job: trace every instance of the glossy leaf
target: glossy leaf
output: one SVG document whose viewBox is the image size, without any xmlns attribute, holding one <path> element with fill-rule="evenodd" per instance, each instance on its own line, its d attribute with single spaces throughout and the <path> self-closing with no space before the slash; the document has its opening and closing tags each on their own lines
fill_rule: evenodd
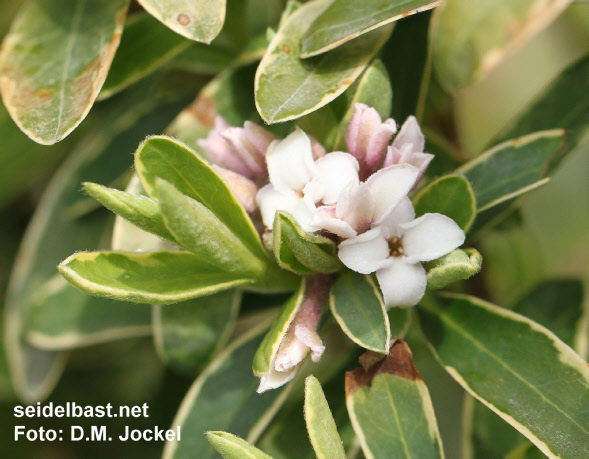
<svg viewBox="0 0 589 459">
<path fill-rule="evenodd" d="M 502 133 L 500 139 L 507 139 L 525 135 L 545 129 L 560 128 L 567 130 L 567 147 L 572 150 L 586 139 L 589 132 L 589 101 L 585 98 L 578 95 L 589 92 L 589 54 L 566 69 L 530 104 L 519 117 L 515 123 L 511 124 L 507 132 Z"/>
<path fill-rule="evenodd" d="M 257 376 L 268 373 L 273 366 L 277 354 L 281 343 L 285 336 L 304 299 L 306 281 L 302 280 L 299 289 L 293 294 L 283 306 L 279 315 L 273 323 L 271 328 L 265 336 L 253 358 L 253 373 Z"/>
<path fill-rule="evenodd" d="M 479 272 L 482 265 L 482 255 L 475 249 L 457 249 L 442 257 L 424 264 L 427 271 L 427 285 L 428 289 L 439 289 L 458 281 L 467 279 Z"/>
<path fill-rule="evenodd" d="M 526 318 L 473 297 L 462 295 L 447 295 L 430 302 L 422 302 L 423 306 L 418 309 L 423 330 L 438 358 L 448 371 L 465 389 L 533 442 L 544 454 L 565 457 L 582 457 L 587 455 L 589 415 L 584 408 L 589 400 L 589 370 L 585 362 L 573 351 L 548 330 Z"/>
<path fill-rule="evenodd" d="M 404 338 L 408 331 L 412 321 L 412 317 L 413 313 L 411 308 L 401 308 L 393 307 L 388 310 L 387 313 L 389 320 L 391 332 L 391 339 Z"/>
<path fill-rule="evenodd" d="M 391 345 L 389 354 L 385 357 L 368 352 L 359 359 L 363 367 L 346 374 L 346 401 L 348 412 L 366 458 L 390 457 L 395 458 L 442 458 L 443 454 L 436 420 L 428 390 L 413 362 L 412 354 L 406 343 L 401 340 L 395 340 Z"/>
<path fill-rule="evenodd" d="M 251 253 L 237 236 L 214 215 L 209 209 L 199 202 L 181 193 L 166 181 L 157 178 L 155 182 L 159 205 L 162 212 L 165 225 L 180 245 L 204 259 L 211 265 L 215 266 L 219 269 L 245 277 L 258 277 L 265 269 L 265 264 Z"/>
<path fill-rule="evenodd" d="M 212 432 L 205 432 L 208 440 L 224 459 L 240 459 L 244 458 L 251 459 L 272 459 L 272 457 L 238 437 L 229 433 L 218 431 Z"/>
<path fill-rule="evenodd" d="M 93 183 L 84 183 L 84 190 L 89 194 L 110 210 L 141 229 L 148 232 L 170 241 L 175 242 L 175 240 L 168 230 L 165 225 L 157 203 L 149 198 L 144 196 L 121 191 Z"/>
<path fill-rule="evenodd" d="M 216 351 L 224 347 L 235 325 L 242 293 L 235 289 L 191 300 L 170 306 L 155 306 L 153 310 L 153 326 L 154 340 L 158 353 L 167 365 L 187 374 L 194 374 L 201 369 Z"/>
<path fill-rule="evenodd" d="M 204 459 L 215 457 L 215 451 L 203 433 L 208 429 L 231 431 L 252 443 L 256 441 L 260 431 L 270 420 L 274 405 L 281 402 L 281 390 L 275 390 L 260 394 L 255 393 L 259 381 L 251 373 L 251 361 L 262 339 L 261 335 L 267 328 L 269 324 L 267 320 L 259 323 L 227 348 L 213 360 L 195 381 L 186 395 L 171 426 L 181 426 L 182 436 L 181 441 L 166 442 L 163 458 L 191 458 L 196 457 Z"/>
<path fill-rule="evenodd" d="M 416 216 L 420 216 L 426 213 L 439 213 L 447 216 L 456 222 L 466 233 L 475 219 L 477 209 L 475 196 L 469 182 L 464 177 L 455 175 L 446 175 L 430 183 L 419 192 L 413 200 Z"/>
<path fill-rule="evenodd" d="M 182 98 L 162 103 L 161 95 L 151 81 L 146 83 L 131 91 L 111 106 L 107 117 L 98 118 L 99 126 L 85 136 L 84 142 L 71 152 L 71 156 L 58 171 L 44 194 L 27 229 L 10 278 L 5 304 L 7 334 L 5 338 L 13 385 L 22 399 L 31 402 L 44 398 L 52 389 L 59 377 L 65 360 L 63 353 L 41 350 L 24 339 L 26 335 L 26 316 L 31 305 L 30 296 L 56 275 L 55 266 L 68 255 L 81 247 L 97 247 L 104 239 L 104 233 L 111 221 L 107 212 L 101 210 L 76 218 L 72 216 L 71 205 L 79 201 L 81 182 L 89 180 L 110 183 L 133 164 L 128 154 L 148 133 L 161 131 L 185 102 Z M 69 297 L 72 302 L 76 299 L 82 309 L 91 298 L 81 293 Z M 150 98 L 143 97 L 147 88 L 154 96 Z M 97 110 L 93 116 L 102 114 Z"/>
<path fill-rule="evenodd" d="M 361 2 L 353 0 L 335 0 L 313 23 L 302 39 L 302 57 L 309 57 L 323 53 L 339 46 L 365 33 L 413 14 L 428 10 L 438 5 L 439 1 L 415 0 L 368 0 Z"/>
<path fill-rule="evenodd" d="M 516 2 L 498 2 L 491 0 L 477 1 L 477 8 L 472 8 L 472 3 L 467 0 L 447 0 L 436 12 L 431 40 L 433 47 L 433 59 L 434 67 L 443 86 L 452 90 L 463 88 L 481 79 L 506 58 L 509 54 L 522 45 L 551 22 L 570 4 L 570 0 L 553 0 L 540 3 L 534 0 L 524 0 Z"/>
<path fill-rule="evenodd" d="M 318 459 L 345 459 L 346 457 L 338 431 L 332 414 L 319 381 L 313 375 L 306 377 L 305 384 L 305 396 L 304 411 L 307 430 L 316 455 Z"/>
<path fill-rule="evenodd" d="M 279 210 L 276 214 L 273 229 L 273 251 L 279 266 L 295 273 L 303 275 L 315 273 L 334 273 L 341 269 L 342 265 L 336 255 L 336 247 L 333 241 L 324 237 L 307 233 L 303 230 L 289 214 Z"/>
<path fill-rule="evenodd" d="M 382 298 L 378 289 L 370 277 L 351 272 L 346 270 L 338 278 L 331 290 L 329 298 L 330 307 L 333 315 L 348 337 L 362 347 L 381 353 L 386 353 L 389 347 L 390 335 L 390 327 L 388 318 Z"/>
<path fill-rule="evenodd" d="M 145 10 L 175 32 L 190 39 L 206 43 L 210 43 L 219 33 L 224 23 L 226 2 L 225 0 L 199 0 L 195 1 L 179 0 L 138 0 Z"/>
<path fill-rule="evenodd" d="M 235 233 L 252 253 L 261 258 L 266 258 L 266 253 L 262 245 L 258 234 L 245 210 L 220 176 L 200 157 L 193 151 L 174 139 L 162 136 L 157 136 L 149 138 L 140 145 L 135 155 L 135 168 L 146 191 L 153 197 L 157 199 L 155 187 L 156 176 L 170 183 L 181 193 L 201 203 L 216 215 L 219 219 L 223 223 Z"/>
<path fill-rule="evenodd" d="M 70 256 L 58 266 L 60 273 L 75 287 L 90 295 L 139 303 L 168 304 L 218 292 L 253 281 L 240 273 L 233 273 L 220 269 L 205 258 L 188 252 L 168 252 L 133 253 L 103 252 L 80 252 Z"/>
<path fill-rule="evenodd" d="M 547 180 L 547 176 L 552 170 L 552 166 L 558 161 L 565 151 L 564 134 L 563 130 L 552 130 L 539 132 L 505 142 L 494 147 L 455 171 L 464 175 L 469 181 L 476 198 L 477 209 L 479 213 L 511 200 L 538 186 L 538 184 Z"/>
<path fill-rule="evenodd" d="M 107 72 L 119 43 L 129 0 L 34 0 L 24 4 L 5 39 L 0 60 L 0 89 L 4 103 L 17 125 L 33 140 L 44 145 L 49 145 L 60 141 L 78 126 L 88 113 L 105 80 Z"/>
<path fill-rule="evenodd" d="M 122 90 L 154 71 L 159 67 L 190 46 L 193 42 L 181 36 L 162 25 L 149 14 L 136 14 L 125 24 L 124 33 L 105 82 L 99 95 L 99 99 L 105 99 Z"/>
<path fill-rule="evenodd" d="M 284 21 L 269 45 L 268 49 L 257 70 L 255 84 L 256 105 L 261 116 L 269 124 L 295 119 L 320 108 L 333 100 L 350 86 L 362 72 L 371 59 L 384 43 L 390 34 L 390 27 L 384 27 L 359 38 L 353 42 L 321 57 L 307 60 L 300 60 L 300 42 L 312 21 L 330 6 L 331 0 L 320 0 L 303 5 Z"/>
</svg>

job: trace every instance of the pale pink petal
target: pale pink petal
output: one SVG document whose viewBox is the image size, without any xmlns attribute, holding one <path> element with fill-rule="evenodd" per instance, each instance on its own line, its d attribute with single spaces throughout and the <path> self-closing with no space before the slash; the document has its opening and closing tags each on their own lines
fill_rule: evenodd
<svg viewBox="0 0 589 459">
<path fill-rule="evenodd" d="M 325 346 L 316 331 L 303 324 L 298 324 L 295 328 L 295 335 L 299 341 L 308 347 L 311 351 L 311 358 L 314 363 L 318 362 L 322 355 L 325 350 Z"/>
<path fill-rule="evenodd" d="M 358 234 L 350 224 L 340 219 L 336 218 L 336 212 L 335 207 L 321 206 L 314 212 L 313 217 L 310 223 L 313 227 L 326 230 L 343 238 L 350 238 L 355 236 Z"/>
<path fill-rule="evenodd" d="M 421 261 L 428 261 L 436 259 L 450 252 L 463 244 L 465 237 L 464 231 L 449 217 L 435 213 L 428 213 L 411 222 L 400 224 L 399 227 L 402 233 L 404 254 L 403 259 L 408 263 L 415 263 Z"/>
<path fill-rule="evenodd" d="M 244 126 L 244 134 L 251 143 L 255 148 L 257 153 L 261 156 L 262 161 L 265 161 L 265 157 L 266 151 L 272 141 L 276 139 L 274 135 L 262 127 L 250 121 L 245 121 Z"/>
<path fill-rule="evenodd" d="M 375 205 L 374 198 L 365 183 L 359 183 L 359 184 L 347 187 L 341 193 L 336 206 L 336 217 L 346 222 L 358 233 L 363 232 L 368 229 L 372 221 Z"/>
<path fill-rule="evenodd" d="M 286 210 L 292 215 L 295 220 L 301 227 L 305 231 L 311 233 L 321 229 L 316 227 L 311 224 L 316 208 L 315 203 L 310 199 L 306 197 L 302 199 L 299 198 L 295 205 L 290 210 L 284 209 L 280 210 Z"/>
<path fill-rule="evenodd" d="M 396 123 L 391 119 L 387 119 L 386 121 L 379 125 L 370 140 L 368 144 L 365 159 L 366 166 L 371 172 L 376 170 L 382 164 L 385 153 L 387 150 L 387 146 L 392 136 L 396 131 Z"/>
<path fill-rule="evenodd" d="M 218 133 L 212 131 L 206 139 L 201 139 L 197 140 L 197 144 L 204 152 L 212 163 L 241 174 L 249 178 L 253 177 L 252 171 L 247 166 L 235 153 L 230 143 Z"/>
<path fill-rule="evenodd" d="M 398 205 L 396 206 L 391 214 L 385 218 L 379 226 L 381 229 L 385 238 L 388 239 L 401 236 L 399 232 L 399 225 L 414 220 L 415 216 L 415 212 L 411 201 L 408 197 L 404 197 Z"/>
<path fill-rule="evenodd" d="M 425 144 L 425 140 L 415 116 L 409 116 L 402 126 L 400 130 L 392 144 L 392 146 L 401 150 L 404 145 L 412 144 L 412 152 L 423 152 Z"/>
<path fill-rule="evenodd" d="M 300 340 L 296 336 L 290 344 L 282 351 L 277 356 L 275 360 L 275 370 L 281 372 L 287 371 L 298 366 L 306 356 L 310 348 Z"/>
<path fill-rule="evenodd" d="M 245 176 L 219 166 L 213 165 L 213 167 L 226 182 L 231 190 L 246 210 L 251 213 L 257 208 L 256 201 L 256 195 L 258 191 L 258 188 L 255 183 Z"/>
<path fill-rule="evenodd" d="M 416 264 L 406 263 L 400 258 L 396 257 L 392 257 L 387 260 L 387 265 L 376 272 L 376 276 L 382 292 L 386 308 L 397 307 L 411 307 L 418 303 L 423 296 L 427 285 L 426 272 L 420 263 Z"/>
<path fill-rule="evenodd" d="M 401 153 L 398 148 L 391 146 L 390 145 L 387 149 L 387 153 L 383 164 L 383 168 L 385 168 L 394 164 L 399 164 L 401 159 Z"/>
<path fill-rule="evenodd" d="M 375 206 L 373 220 L 373 224 L 380 224 L 393 210 L 412 188 L 419 173 L 418 169 L 413 166 L 404 164 L 390 166 L 380 170 L 371 176 L 365 183 L 374 197 Z"/>
<path fill-rule="evenodd" d="M 264 225 L 268 228 L 272 228 L 276 212 L 279 210 L 283 210 L 292 213 L 297 207 L 301 199 L 295 192 L 287 193 L 280 193 L 273 185 L 269 184 L 259 190 L 256 196 L 256 202 L 260 210 Z"/>
<path fill-rule="evenodd" d="M 316 161 L 316 165 L 318 170 L 318 176 L 316 180 L 323 185 L 324 189 L 322 200 L 325 205 L 332 205 L 336 203 L 342 190 L 349 185 L 354 185 L 359 183 L 359 179 L 358 175 L 359 167 L 358 161 L 351 154 L 340 152 L 333 152 Z"/>
<path fill-rule="evenodd" d="M 346 267 L 356 272 L 363 274 L 368 274 L 373 272 L 381 267 L 389 255 L 389 249 L 387 240 L 383 237 L 380 228 L 375 228 L 353 238 L 344 240 L 338 247 L 338 257 Z"/>
<path fill-rule="evenodd" d="M 305 185 L 313 179 L 317 174 L 317 169 L 314 162 L 309 138 L 302 130 L 298 129 L 281 141 L 275 141 L 271 143 L 268 149 L 266 157 L 270 181 L 276 188 L 276 189 L 285 193 L 294 192 L 301 193 Z"/>
<path fill-rule="evenodd" d="M 309 136 L 311 142 L 313 155 L 313 160 L 317 160 L 325 156 L 327 152 L 326 151 L 324 147 L 313 137 Z"/>
<path fill-rule="evenodd" d="M 232 127 L 224 130 L 220 135 L 230 143 L 235 154 L 252 172 L 255 175 L 266 175 L 266 167 L 264 157 L 256 153 L 256 149 L 244 134 L 244 130 L 242 128 Z"/>
<path fill-rule="evenodd" d="M 270 371 L 260 376 L 260 383 L 256 393 L 262 393 L 268 390 L 274 389 L 282 386 L 293 379 L 296 375 L 299 367 L 293 367 L 289 371 L 281 372 L 276 371 L 274 368 L 270 368 Z"/>
<path fill-rule="evenodd" d="M 366 155 L 368 144 L 372 136 L 381 123 L 380 116 L 376 110 L 364 104 L 357 103 L 354 105 L 355 111 L 350 121 L 346 134 L 346 142 L 348 147 L 348 151 L 362 163 Z"/>
</svg>

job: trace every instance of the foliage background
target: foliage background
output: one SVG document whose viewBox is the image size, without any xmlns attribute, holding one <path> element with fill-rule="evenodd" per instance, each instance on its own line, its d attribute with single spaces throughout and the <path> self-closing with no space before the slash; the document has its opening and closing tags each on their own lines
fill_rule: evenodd
<svg viewBox="0 0 589 459">
<path fill-rule="evenodd" d="M 550 185 L 532 194 L 522 205 L 523 225 L 488 235 L 481 250 L 485 258 L 484 277 L 491 299 L 499 304 L 511 304 L 542 278 L 572 276 L 582 278 L 587 291 L 589 287 L 589 272 L 586 261 L 589 257 L 589 199 L 589 144 L 585 143 L 573 152 L 554 176 Z M 456 100 L 458 133 L 465 150 L 475 156 L 496 133 L 509 122 L 534 95 L 565 67 L 589 51 L 589 5 L 580 2 L 573 5 L 554 23 L 513 55 L 481 82 L 461 92 Z M 67 371 L 48 401 L 58 404 L 72 401 L 83 405 L 116 404 L 127 405 L 148 403 L 151 418 L 127 420 L 135 428 L 147 428 L 156 425 L 167 428 L 192 380 L 165 369 L 156 356 L 149 338 L 124 340 L 74 351 L 68 364 Z M 45 147 L 28 140 L 10 121 L 4 107 L 0 105 L 0 297 L 4 297 L 7 280 L 18 245 L 28 221 L 49 178 L 90 124 L 92 115 L 70 137 L 55 146 Z M 89 457 L 159 457 L 164 444 L 140 442 L 119 443 L 69 443 L 13 442 L 14 425 L 13 406 L 18 403 L 9 386 L 5 357 L 0 352 L 0 457 Z M 455 427 L 461 422 L 462 390 L 437 364 L 419 337 L 409 337 L 417 365 L 430 389 L 447 457 L 459 457 L 461 447 L 460 430 Z M 0 35 L 3 36 L 21 1 L 2 0 L 0 4 Z M 72 423 L 69 419 L 27 420 L 27 424 L 67 430 Z M 80 419 L 80 425 L 97 423 Z M 124 420 L 107 421 L 124 425 Z M 454 396 L 448 398 L 448 389 Z"/>
</svg>

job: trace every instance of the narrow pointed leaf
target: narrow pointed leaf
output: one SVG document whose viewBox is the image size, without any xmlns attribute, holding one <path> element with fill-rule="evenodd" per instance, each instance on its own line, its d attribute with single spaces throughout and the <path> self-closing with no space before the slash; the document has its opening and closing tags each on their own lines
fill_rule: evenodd
<svg viewBox="0 0 589 459">
<path fill-rule="evenodd" d="M 458 281 L 467 279 L 479 272 L 482 265 L 482 257 L 476 249 L 456 249 L 445 256 L 424 264 L 427 271 L 427 281 L 428 289 L 439 289 Z"/>
<path fill-rule="evenodd" d="M 450 175 L 441 177 L 429 184 L 420 191 L 413 200 L 416 216 L 420 216 L 426 213 L 439 213 L 447 216 L 452 219 L 466 232 L 472 224 L 476 215 L 476 200 L 473 191 L 469 182 L 463 177 L 455 175 Z"/>
<path fill-rule="evenodd" d="M 469 393 L 482 402 L 535 444 L 544 454 L 563 457 L 583 457 L 589 455 L 589 414 L 585 408 L 589 402 L 589 370 L 586 363 L 570 348 L 544 327 L 520 315 L 467 295 L 446 295 L 424 303 L 418 310 L 423 330 L 438 358 L 448 371 Z"/>
<path fill-rule="evenodd" d="M 88 113 L 105 80 L 107 72 L 119 43 L 129 0 L 33 0 L 24 4 L 4 41 L 0 62 L 0 89 L 4 103 L 16 123 L 30 138 L 39 143 L 49 145 L 60 141 L 76 128 Z"/>
<path fill-rule="evenodd" d="M 70 349 L 118 339 L 151 334 L 151 315 L 148 309 L 132 304 L 115 302 L 99 298 L 88 297 L 68 284 L 61 276 L 57 275 L 38 290 L 31 299 L 31 305 L 26 318 L 26 338 L 33 344 L 43 349 L 54 350 Z"/>
<path fill-rule="evenodd" d="M 434 8 L 440 2 L 424 0 L 369 0 L 361 2 L 353 0 L 336 0 L 315 20 L 303 38 L 302 47 L 302 57 L 309 57 L 323 53 L 339 46 L 365 33 L 413 14 Z"/>
<path fill-rule="evenodd" d="M 193 151 L 174 139 L 162 136 L 156 136 L 148 139 L 140 145 L 135 155 L 135 168 L 146 191 L 153 197 L 157 199 L 157 194 L 155 188 L 155 179 L 158 177 L 172 184 L 179 192 L 200 202 L 210 210 L 229 228 L 238 236 L 252 253 L 262 259 L 266 257 L 266 253 L 262 245 L 258 234 L 245 210 L 220 176 L 201 158 Z"/>
<path fill-rule="evenodd" d="M 99 99 L 105 99 L 122 90 L 154 71 L 159 67 L 190 46 L 193 42 L 172 31 L 160 23 L 149 14 L 136 14 L 125 24 L 124 33 L 105 82 L 99 95 Z"/>
<path fill-rule="evenodd" d="M 346 374 L 346 402 L 351 421 L 366 458 L 442 458 L 443 454 L 436 420 L 428 390 L 413 362 L 412 354 L 406 343 L 401 340 L 395 340 L 392 344 L 388 355 L 384 357 L 367 352 L 359 360 L 364 366 Z"/>
<path fill-rule="evenodd" d="M 516 2 L 497 2 L 493 0 L 485 0 L 477 3 L 477 8 L 472 8 L 472 3 L 467 0 L 448 0 L 436 12 L 435 25 L 430 39 L 433 45 L 433 62 L 440 81 L 447 89 L 456 90 L 470 85 L 484 77 L 510 54 L 553 21 L 571 2 L 570 0 L 552 0 L 539 3 L 535 0 L 524 0 Z"/>
<path fill-rule="evenodd" d="M 210 358 L 216 350 L 222 349 L 235 325 L 242 293 L 235 289 L 187 301 L 171 306 L 155 306 L 153 310 L 153 326 L 154 340 L 159 354 L 168 366 L 187 374 L 196 374 Z"/>
<path fill-rule="evenodd" d="M 342 265 L 336 255 L 336 247 L 333 241 L 324 237 L 311 234 L 304 231 L 289 214 L 279 211 L 276 215 L 273 228 L 273 236 L 274 254 L 279 265 L 283 268 L 302 275 L 317 273 L 334 273 L 341 269 Z"/>
<path fill-rule="evenodd" d="M 332 287 L 329 298 L 330 307 L 333 315 L 348 337 L 361 346 L 367 349 L 382 353 L 387 353 L 390 339 L 390 327 L 387 313 L 380 293 L 370 277 L 351 272 L 346 270 L 339 277 Z"/>
<path fill-rule="evenodd" d="M 390 27 L 384 27 L 363 36 L 351 43 L 323 56 L 307 60 L 300 60 L 300 42 L 312 21 L 320 15 L 331 4 L 331 0 L 319 0 L 302 6 L 286 19 L 272 40 L 257 70 L 255 84 L 256 105 L 261 116 L 269 124 L 295 119 L 320 108 L 333 100 L 350 86 L 362 72 L 371 59 L 384 43 L 390 34 Z"/>
<path fill-rule="evenodd" d="M 209 43 L 217 36 L 223 25 L 225 17 L 226 0 L 138 0 L 144 9 L 176 33 L 193 40 Z"/>
<path fill-rule="evenodd" d="M 224 459 L 272 459 L 272 457 L 238 437 L 229 433 L 220 431 L 210 432 L 206 432 L 207 439 Z"/>
<path fill-rule="evenodd" d="M 219 269 L 246 277 L 257 277 L 265 270 L 265 264 L 251 253 L 237 236 L 214 215 L 209 209 L 199 202 L 184 195 L 167 182 L 158 178 L 156 184 L 159 205 L 162 212 L 165 224 L 178 243 L 186 249 L 207 260 Z"/>
<path fill-rule="evenodd" d="M 305 397 L 304 410 L 307 429 L 313 448 L 318 459 L 345 459 L 346 455 L 332 414 L 319 381 L 313 375 L 306 377 L 305 384 Z"/>
<path fill-rule="evenodd" d="M 510 125 L 509 129 L 500 136 L 500 140 L 504 140 L 533 133 L 544 129 L 561 128 L 567 130 L 567 147 L 572 150 L 586 139 L 589 132 L 589 101 L 584 97 L 578 95 L 589 92 L 589 54 L 567 68 L 521 114 L 516 122 Z"/>
<path fill-rule="evenodd" d="M 528 191 L 537 187 L 548 180 L 547 176 L 552 170 L 554 164 L 561 160 L 566 150 L 564 134 L 563 130 L 552 130 L 539 132 L 505 142 L 498 145 L 456 170 L 456 172 L 464 175 L 469 181 L 476 198 L 477 212 L 481 213 L 501 204 L 505 205 Z"/>
<path fill-rule="evenodd" d="M 89 194 L 110 210 L 141 229 L 148 232 L 170 241 L 175 242 L 175 240 L 168 230 L 165 225 L 159 209 L 158 203 L 145 196 L 133 194 L 110 188 L 94 183 L 85 183 L 84 188 Z"/>
<path fill-rule="evenodd" d="M 267 416 L 276 403 L 280 403 L 282 391 L 278 390 L 257 394 L 258 379 L 251 374 L 251 361 L 262 338 L 262 334 L 267 328 L 269 324 L 267 320 L 258 324 L 233 343 L 213 360 L 195 381 L 186 395 L 172 424 L 172 428 L 181 427 L 182 436 L 180 441 L 166 442 L 163 457 L 169 459 L 197 457 L 203 459 L 216 457 L 215 451 L 203 433 L 209 429 L 231 431 L 253 443 L 258 438 L 249 438 L 260 422 L 267 424 L 272 418 Z"/>
<path fill-rule="evenodd" d="M 60 273 L 75 287 L 91 295 L 140 303 L 159 304 L 168 304 L 218 292 L 239 285 L 252 282 L 252 279 L 239 273 L 234 273 L 219 269 L 207 259 L 188 252 L 171 252 L 132 253 L 102 252 L 80 252 L 69 257 L 58 266 Z"/>
</svg>

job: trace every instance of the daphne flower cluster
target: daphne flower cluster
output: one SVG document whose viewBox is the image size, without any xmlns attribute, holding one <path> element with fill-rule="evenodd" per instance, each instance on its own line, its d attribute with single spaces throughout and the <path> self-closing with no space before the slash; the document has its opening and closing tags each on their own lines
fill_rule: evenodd
<svg viewBox="0 0 589 459">
<path fill-rule="evenodd" d="M 223 128 L 219 120 L 212 134 L 199 144 L 212 161 L 222 166 L 221 171 L 238 197 L 250 212 L 259 211 L 263 225 L 271 231 L 277 210 L 289 212 L 305 231 L 329 233 L 338 243 L 338 257 L 347 268 L 362 274 L 376 274 L 386 307 L 409 307 L 418 303 L 426 289 L 426 273 L 421 263 L 439 258 L 463 244 L 466 235 L 453 220 L 441 214 L 425 214 L 416 219 L 414 209 L 407 195 L 417 185 L 433 156 L 423 152 L 425 141 L 416 119 L 409 116 L 391 143 L 397 125 L 391 118 L 382 122 L 376 110 L 362 104 L 357 104 L 346 134 L 347 152 L 326 152 L 299 128 L 283 140 L 276 140 L 262 128 L 248 123 L 242 128 Z M 295 363 L 289 362 L 289 368 L 301 361 L 309 350 L 308 339 L 301 341 L 293 328 L 288 338 L 297 342 Z M 315 358 L 321 346 L 318 337 L 313 336 Z"/>
</svg>

